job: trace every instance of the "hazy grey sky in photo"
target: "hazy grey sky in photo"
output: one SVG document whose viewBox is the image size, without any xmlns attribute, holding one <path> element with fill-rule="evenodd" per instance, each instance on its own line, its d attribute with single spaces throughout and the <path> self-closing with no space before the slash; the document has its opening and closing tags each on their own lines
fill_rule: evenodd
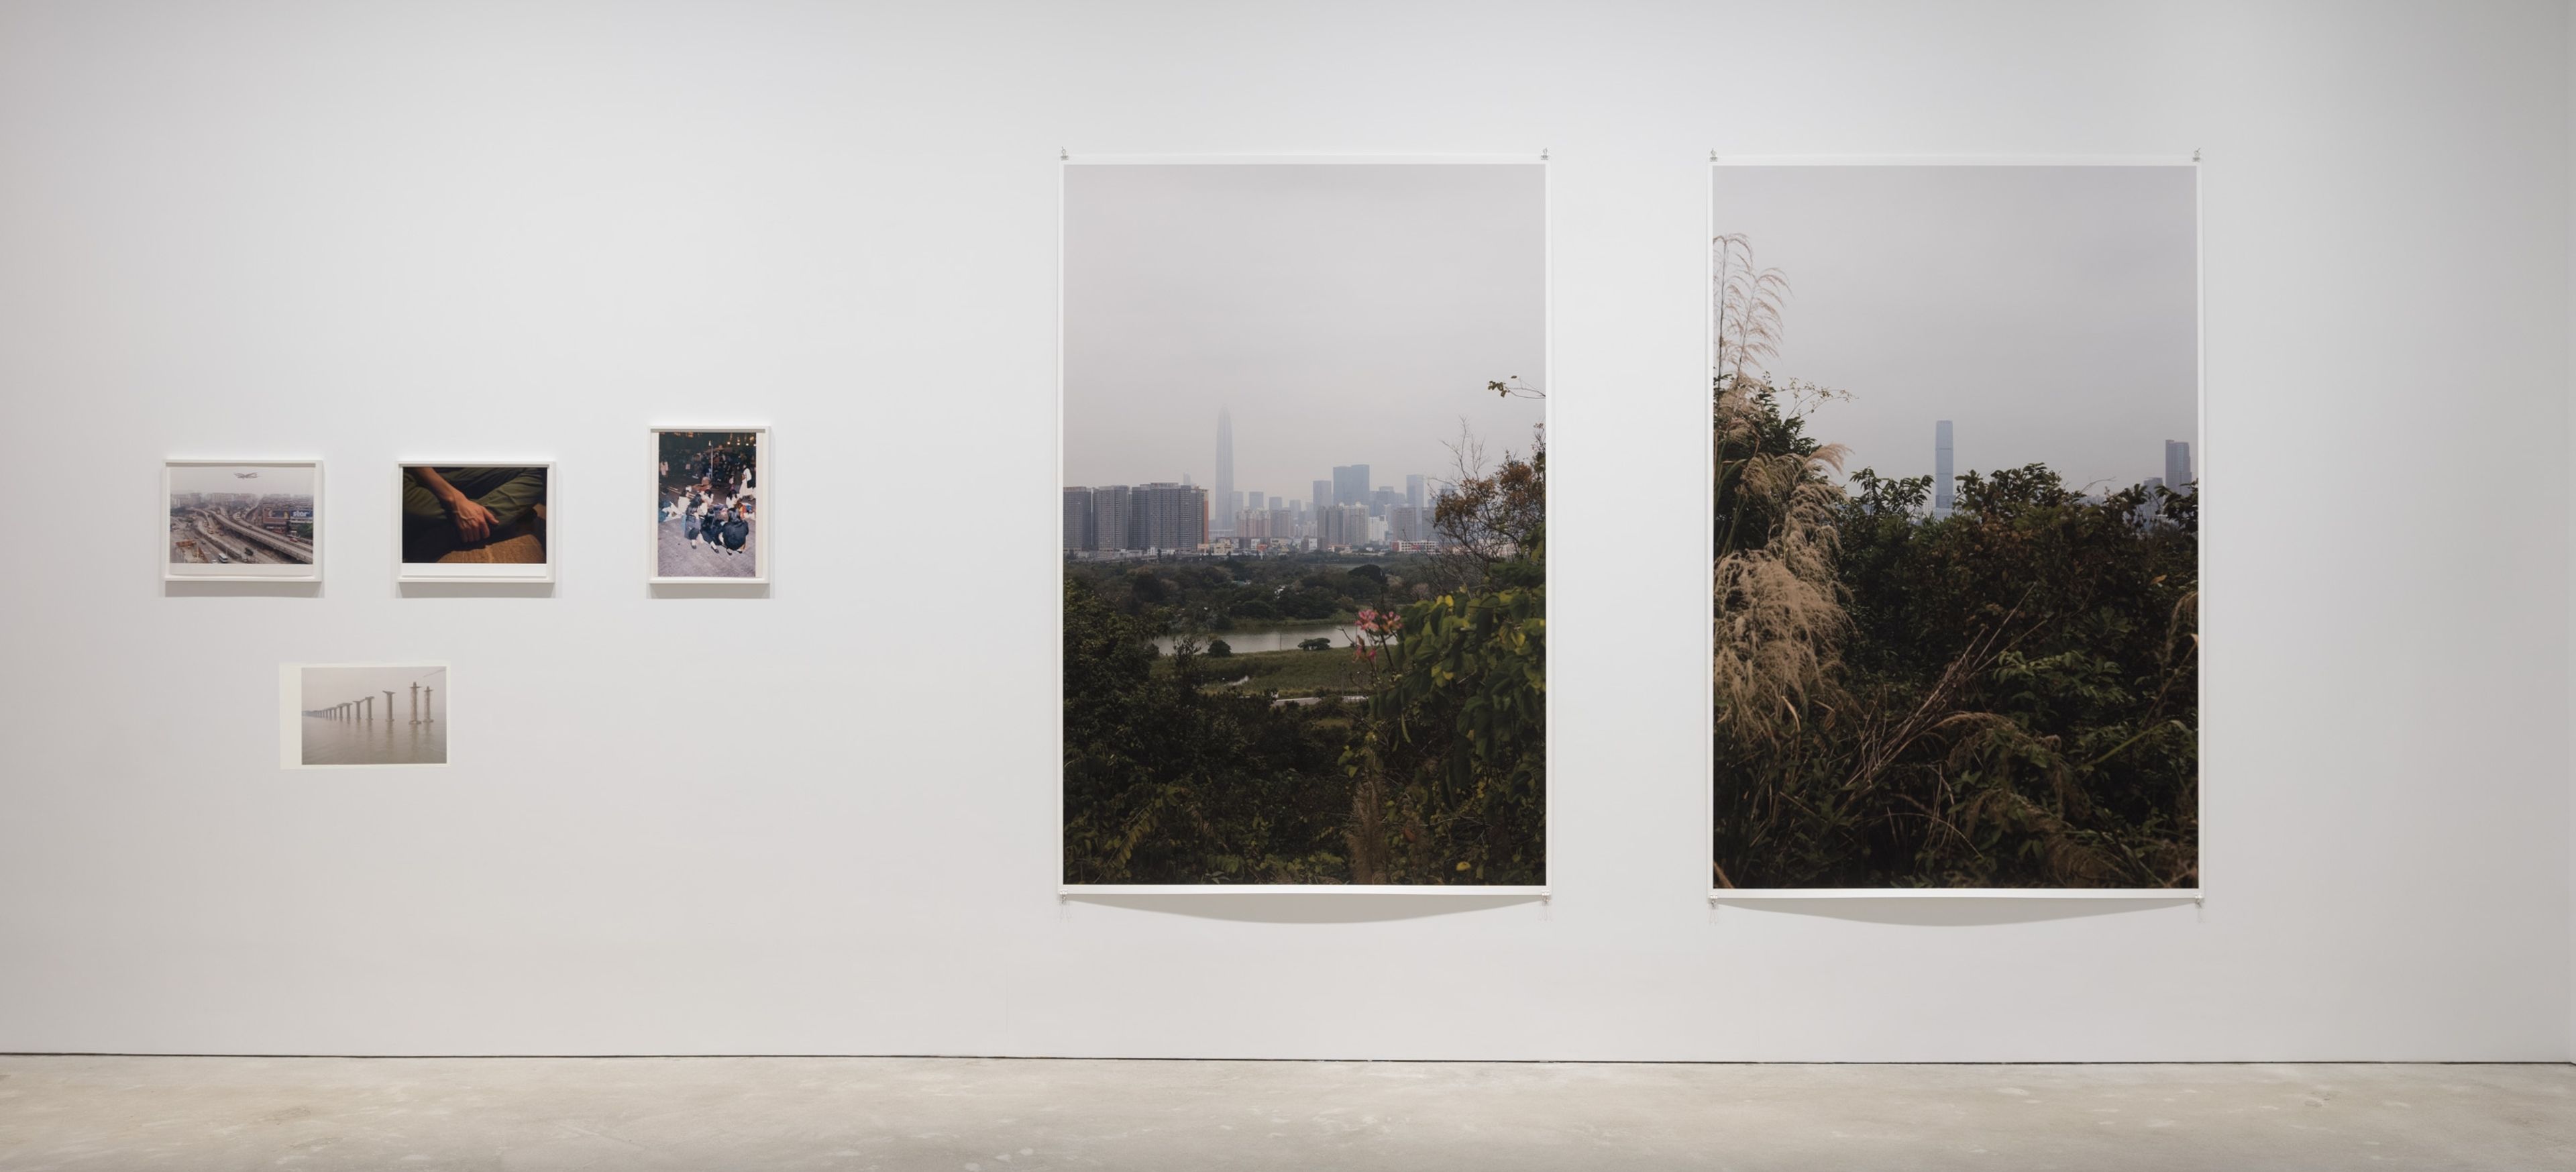
<svg viewBox="0 0 2576 1172">
<path fill-rule="evenodd" d="M 168 468 L 170 489 L 173 493 L 241 493 L 309 496 L 313 494 L 314 470 L 309 468 L 247 465 L 181 465 Z M 237 472 L 258 472 L 255 478 L 239 478 Z"/>
<path fill-rule="evenodd" d="M 1852 393 L 1814 413 L 1809 433 L 1852 448 L 1846 468 L 1872 467 L 1882 475 L 1928 475 L 1933 469 L 1935 421 L 1954 420 L 1954 462 L 1959 473 L 2045 462 L 2076 486 L 2126 487 L 2163 473 L 2164 440 L 2195 441 L 2198 406 L 2196 217 L 2193 168 L 2186 166 L 1720 166 L 1715 167 L 1713 229 L 1748 237 L 1756 266 L 1782 269 L 1790 284 L 1779 356 L 1767 364 L 1776 381 L 1795 377 Z"/>
<path fill-rule="evenodd" d="M 1526 450 L 1545 403 L 1495 397 L 1485 383 L 1514 376 L 1543 385 L 1546 338 L 1545 176 L 1542 164 L 1076 164 L 1065 167 L 1063 477 L 1070 486 L 1180 480 L 1211 486 L 1219 409 L 1232 410 L 1236 489 L 1300 500 L 1337 465 L 1369 463 L 1373 483 L 1402 489 L 1407 472 L 1447 478 L 1462 417 L 1492 452 Z"/>
<path fill-rule="evenodd" d="M 381 708 L 383 691 L 394 691 L 396 708 L 408 714 L 411 683 L 437 689 L 438 696 L 431 702 L 442 717 L 447 711 L 447 668 L 425 665 L 401 666 L 331 665 L 303 667 L 300 672 L 301 712 L 373 696 L 377 697 Z"/>
</svg>

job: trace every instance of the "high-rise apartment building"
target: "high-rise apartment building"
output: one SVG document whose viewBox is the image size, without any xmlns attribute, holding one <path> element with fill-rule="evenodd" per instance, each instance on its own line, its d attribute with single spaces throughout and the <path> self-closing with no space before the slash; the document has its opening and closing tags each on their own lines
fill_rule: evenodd
<svg viewBox="0 0 2576 1172">
<path fill-rule="evenodd" d="M 1128 485 L 1098 486 L 1092 489 L 1094 548 L 1111 551 L 1140 547 L 1131 538 L 1132 529 L 1133 493 Z"/>
<path fill-rule="evenodd" d="M 2172 493 L 2185 494 L 2195 491 L 2195 478 L 2192 465 L 2191 444 L 2187 441 L 2166 440 L 2164 446 L 2165 450 L 2163 483 Z"/>
<path fill-rule="evenodd" d="M 1431 540 L 1426 508 L 1409 503 L 1396 505 L 1390 508 L 1387 515 L 1389 537 L 1391 541 L 1410 543 L 1423 543 Z"/>
<path fill-rule="evenodd" d="M 1421 474 L 1408 474 L 1405 479 L 1405 504 L 1417 510 L 1423 509 L 1427 503 L 1426 496 L 1426 478 Z"/>
<path fill-rule="evenodd" d="M 1130 548 L 1193 551 L 1209 541 L 1209 490 L 1182 483 L 1157 482 L 1135 486 L 1131 512 Z"/>
<path fill-rule="evenodd" d="M 1311 499 L 1314 509 L 1319 513 L 1334 503 L 1334 482 L 1330 480 L 1317 480 L 1312 482 L 1312 490 Z"/>
<path fill-rule="evenodd" d="M 1367 505 L 1354 503 L 1329 507 L 1321 511 L 1317 545 L 1323 548 L 1353 548 L 1368 544 L 1370 539 L 1369 516 Z"/>
<path fill-rule="evenodd" d="M 1081 487 L 1063 487 L 1062 549 L 1068 551 L 1090 550 L 1097 547 L 1094 514 L 1093 490 Z"/>
<path fill-rule="evenodd" d="M 1948 420 L 1936 421 L 1935 465 L 1933 487 L 1932 515 L 1936 518 L 1944 518 L 1950 515 L 1954 507 L 1953 470 L 1953 423 Z"/>
</svg>

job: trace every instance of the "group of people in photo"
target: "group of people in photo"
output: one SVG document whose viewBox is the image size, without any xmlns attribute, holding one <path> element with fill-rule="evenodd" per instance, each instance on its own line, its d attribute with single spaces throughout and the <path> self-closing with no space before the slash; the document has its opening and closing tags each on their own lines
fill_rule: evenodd
<svg viewBox="0 0 2576 1172">
<path fill-rule="evenodd" d="M 729 557 L 745 554 L 756 512 L 758 487 L 755 482 L 757 434 L 741 432 L 701 433 L 663 433 L 659 473 L 662 490 L 660 520 L 679 523 L 679 536 L 691 551 L 702 549 Z"/>
</svg>

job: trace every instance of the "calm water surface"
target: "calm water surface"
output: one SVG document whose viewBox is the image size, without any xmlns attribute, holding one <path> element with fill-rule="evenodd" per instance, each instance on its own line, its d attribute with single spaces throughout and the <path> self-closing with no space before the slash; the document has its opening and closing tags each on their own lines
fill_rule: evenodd
<svg viewBox="0 0 2576 1172">
<path fill-rule="evenodd" d="M 446 720 L 414 726 L 405 719 L 334 719 L 303 717 L 301 739 L 302 763 L 312 765 L 444 764 L 447 760 Z"/>
<path fill-rule="evenodd" d="M 1296 650 L 1302 640 L 1319 637 L 1329 638 L 1336 649 L 1348 647 L 1359 633 L 1355 626 L 1326 622 L 1254 629 L 1240 629 L 1202 634 L 1199 638 L 1202 649 L 1210 639 L 1223 639 L 1235 654 Z M 1167 636 L 1153 640 L 1159 652 L 1169 655 L 1177 637 Z"/>
</svg>

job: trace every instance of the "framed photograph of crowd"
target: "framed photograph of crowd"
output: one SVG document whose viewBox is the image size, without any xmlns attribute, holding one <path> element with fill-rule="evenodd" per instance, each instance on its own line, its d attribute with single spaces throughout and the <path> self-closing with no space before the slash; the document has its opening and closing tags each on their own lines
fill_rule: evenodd
<svg viewBox="0 0 2576 1172">
<path fill-rule="evenodd" d="M 775 495 L 771 488 L 770 433 L 767 427 L 658 427 L 653 429 L 654 490 L 650 582 L 658 584 L 700 583 L 756 585 L 768 583 L 770 546 L 767 524 L 774 511 Z"/>
<path fill-rule="evenodd" d="M 1724 160 L 1711 167 L 1711 897 L 1913 894 L 2196 897 L 2199 887 L 2199 510 L 2204 506 L 2198 173 L 2191 158 L 2090 160 Z"/>
<path fill-rule="evenodd" d="M 443 464 L 403 463 L 398 470 L 399 582 L 549 583 L 555 578 L 548 533 L 552 464 Z"/>
<path fill-rule="evenodd" d="M 282 768 L 443 766 L 449 763 L 448 717 L 451 701 L 448 666 L 436 663 L 284 665 L 280 667 L 280 732 Z"/>
<path fill-rule="evenodd" d="M 1061 885 L 1067 892 L 1156 895 L 1214 891 L 1544 893 L 1547 885 L 1546 454 L 1548 403 L 1548 165 L 1529 157 L 1334 159 L 1073 158 L 1063 165 L 1060 420 L 1062 671 Z"/>
<path fill-rule="evenodd" d="M 167 519 L 163 577 L 169 581 L 236 581 L 319 582 L 322 574 L 322 464 L 318 461 L 249 461 L 168 460 L 163 467 Z"/>
</svg>

